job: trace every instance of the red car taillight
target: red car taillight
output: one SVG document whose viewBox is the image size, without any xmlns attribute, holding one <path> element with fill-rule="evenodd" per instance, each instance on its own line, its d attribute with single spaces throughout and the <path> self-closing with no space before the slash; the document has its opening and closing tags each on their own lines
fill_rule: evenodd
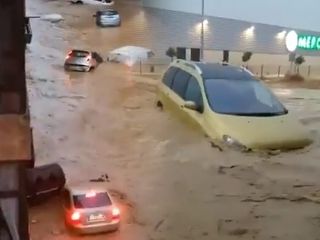
<svg viewBox="0 0 320 240">
<path fill-rule="evenodd" d="M 72 213 L 70 217 L 73 223 L 79 223 L 81 219 L 81 215 L 80 212 L 79 212 L 76 211 Z"/>
<path fill-rule="evenodd" d="M 66 59 L 70 58 L 72 54 L 72 51 L 69 51 L 66 57 Z"/>
<path fill-rule="evenodd" d="M 119 219 L 120 217 L 120 212 L 119 208 L 115 207 L 112 209 L 112 219 Z"/>
</svg>

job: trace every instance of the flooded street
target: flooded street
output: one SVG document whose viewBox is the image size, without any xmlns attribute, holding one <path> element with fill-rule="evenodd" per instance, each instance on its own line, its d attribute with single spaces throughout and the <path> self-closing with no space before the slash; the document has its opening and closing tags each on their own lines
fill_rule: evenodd
<svg viewBox="0 0 320 240">
<path fill-rule="evenodd" d="M 171 240 L 194 239 L 213 240 L 253 239 L 266 240 L 274 239 L 297 240 L 305 239 L 318 240 L 320 235 L 320 187 L 319 183 L 320 161 L 320 95 L 318 90 L 293 89 L 277 85 L 274 91 L 282 99 L 286 106 L 298 116 L 313 133 L 315 143 L 306 149 L 277 155 L 241 153 L 225 149 L 221 152 L 212 146 L 202 133 L 194 131 L 167 112 L 162 112 L 155 107 L 155 80 L 134 76 L 127 67 L 105 62 L 91 73 L 65 73 L 63 69 L 65 54 L 72 48 L 83 48 L 105 54 L 111 49 L 128 44 L 139 44 L 140 35 L 136 37 L 134 26 L 139 19 L 139 7 L 131 0 L 129 5 L 117 4 L 124 19 L 121 28 L 97 29 L 92 16 L 99 6 L 73 5 L 65 1 L 28 0 L 28 15 L 59 13 L 66 19 L 62 22 L 55 24 L 39 20 L 32 20 L 34 39 L 27 51 L 27 67 L 28 85 L 37 161 L 38 165 L 55 162 L 62 166 L 69 182 L 86 181 L 107 173 L 111 181 L 107 186 L 119 202 L 123 215 L 123 221 L 119 232 L 108 235 L 81 237 L 68 234 L 64 228 L 61 205 L 57 198 L 41 206 L 30 208 L 32 240 L 55 239 L 63 240 L 76 239 Z"/>
</svg>

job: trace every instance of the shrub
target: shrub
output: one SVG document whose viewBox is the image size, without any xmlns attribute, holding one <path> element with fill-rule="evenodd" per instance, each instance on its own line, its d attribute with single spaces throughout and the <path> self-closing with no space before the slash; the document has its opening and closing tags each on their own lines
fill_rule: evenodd
<svg viewBox="0 0 320 240">
<path fill-rule="evenodd" d="M 176 57 L 177 54 L 176 49 L 172 48 L 174 47 L 169 47 L 166 52 L 166 55 L 171 58 L 171 61 L 173 61 L 173 58 Z"/>
</svg>

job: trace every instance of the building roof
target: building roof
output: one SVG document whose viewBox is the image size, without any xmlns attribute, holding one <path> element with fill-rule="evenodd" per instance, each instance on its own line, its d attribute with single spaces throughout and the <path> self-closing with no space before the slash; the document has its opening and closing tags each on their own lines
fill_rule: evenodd
<svg viewBox="0 0 320 240">
<path fill-rule="evenodd" d="M 29 121 L 25 117 L 20 115 L 9 114 L 7 115 L 0 115 L 0 163 L 5 162 L 24 161 L 31 160 L 32 156 L 31 151 L 31 130 L 29 125 Z"/>
</svg>

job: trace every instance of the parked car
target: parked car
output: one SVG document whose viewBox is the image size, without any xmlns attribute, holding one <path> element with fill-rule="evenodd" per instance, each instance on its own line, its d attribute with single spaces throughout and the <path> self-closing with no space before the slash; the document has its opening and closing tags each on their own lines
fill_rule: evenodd
<svg viewBox="0 0 320 240">
<path fill-rule="evenodd" d="M 58 164 L 48 164 L 26 169 L 26 196 L 30 204 L 35 205 L 41 203 L 46 200 L 55 195 L 59 195 L 60 191 L 64 188 L 66 181 L 65 175 L 62 167 Z M 32 146 L 32 153 L 34 150 Z"/>
<path fill-rule="evenodd" d="M 66 227 L 80 234 L 93 234 L 119 230 L 118 229 L 120 224 L 120 210 L 116 206 L 107 190 L 102 183 L 87 183 L 83 184 L 73 185 L 66 186 L 62 193 L 63 195 L 63 204 Z"/>
<path fill-rule="evenodd" d="M 108 10 L 103 10 L 97 11 L 95 15 L 94 16 L 96 19 L 96 25 L 102 27 L 110 27 L 121 26 L 121 18 L 118 12 L 118 11 L 111 9 L 106 9 Z"/>
<path fill-rule="evenodd" d="M 66 57 L 64 65 L 65 70 L 76 71 L 84 71 L 88 72 L 94 69 L 98 66 L 98 63 L 102 62 L 102 60 L 100 56 L 96 52 L 92 52 L 81 50 L 76 50 L 74 49 L 69 52 Z"/>
<path fill-rule="evenodd" d="M 154 52 L 150 49 L 138 46 L 124 46 L 113 50 L 108 53 L 106 60 L 110 62 L 121 63 L 122 63 L 128 66 L 132 66 L 139 61 L 145 61 L 153 57 L 154 56 Z"/>
<path fill-rule="evenodd" d="M 269 89 L 260 81 L 255 78 L 249 71 L 244 68 L 233 66 L 226 64 L 219 64 L 196 62 L 190 62 L 182 60 L 176 60 L 169 67 L 163 76 L 161 83 L 159 84 L 157 105 L 166 109 L 170 109 L 177 113 L 185 119 L 190 120 L 198 126 L 217 144 L 222 143 L 239 148 L 243 150 L 268 149 L 272 150 L 281 149 L 292 149 L 301 148 L 309 145 L 312 141 L 308 132 L 298 120 L 289 112 Z"/>
<path fill-rule="evenodd" d="M 110 6 L 114 5 L 114 1 L 112 0 L 83 0 L 85 1 L 81 0 L 71 0 L 71 3 L 74 4 L 85 4 L 83 3 L 94 4 L 96 2 L 102 2 L 100 3 L 107 5 L 105 6 Z"/>
</svg>

